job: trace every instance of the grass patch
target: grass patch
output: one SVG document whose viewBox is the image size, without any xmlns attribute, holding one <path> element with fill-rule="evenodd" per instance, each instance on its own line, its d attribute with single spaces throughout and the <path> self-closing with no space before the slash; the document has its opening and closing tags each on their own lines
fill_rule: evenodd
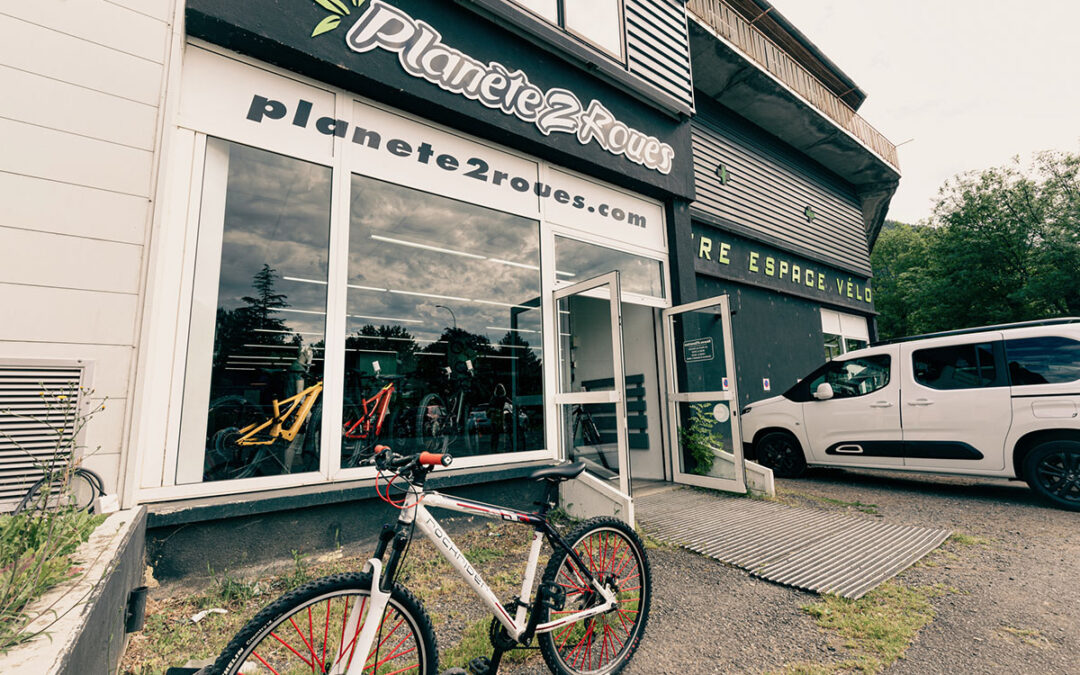
<svg viewBox="0 0 1080 675">
<path fill-rule="evenodd" d="M 33 637 L 35 633 L 27 634 L 22 631 L 37 616 L 29 616 L 24 612 L 27 604 L 63 582 L 79 575 L 80 571 L 72 557 L 79 545 L 87 540 L 95 528 L 106 519 L 106 515 L 94 515 L 70 509 L 46 512 L 29 511 L 14 515 L 0 515 L 0 653 Z"/>
<path fill-rule="evenodd" d="M 1015 638 L 1026 645 L 1042 648 L 1047 648 L 1051 646 L 1049 639 L 1042 635 L 1041 632 L 1035 629 L 1024 629 L 1007 626 L 1002 626 L 1000 630 Z"/>
<path fill-rule="evenodd" d="M 970 546 L 989 546 L 992 544 L 992 540 L 987 538 L 958 532 L 950 535 L 948 541 L 961 545 Z"/>
<path fill-rule="evenodd" d="M 880 515 L 878 505 L 865 503 L 858 501 L 847 501 L 789 490 L 778 491 L 774 500 L 791 506 L 802 506 L 809 505 L 824 506 L 836 510 L 852 510 L 871 515 Z"/>
<path fill-rule="evenodd" d="M 820 626 L 835 633 L 841 650 L 845 650 L 849 658 L 833 664 L 797 663 L 788 665 L 778 673 L 785 675 L 811 675 L 854 672 L 870 674 L 881 672 L 902 657 L 918 632 L 932 621 L 934 614 L 931 600 L 953 591 L 941 585 L 909 587 L 895 581 L 888 581 L 858 600 L 850 600 L 834 596 L 825 596 L 818 602 L 804 606 L 803 610 L 815 618 Z"/>
<path fill-rule="evenodd" d="M 282 561 L 276 572 L 252 576 L 228 570 L 212 574 L 209 583 L 199 590 L 166 598 L 163 591 L 148 598 L 146 626 L 141 633 L 132 634 L 120 671 L 125 675 L 160 675 L 169 667 L 215 657 L 253 615 L 282 594 L 310 580 L 345 571 L 359 571 L 371 553 L 347 554 L 340 550 L 323 556 L 307 557 L 295 550 L 290 561 Z M 443 669 L 456 666 L 464 667 L 473 657 L 492 654 L 487 632 L 492 617 L 452 568 L 423 537 L 415 539 L 397 580 L 420 598 L 435 626 Z M 533 530 L 508 524 L 487 524 L 453 536 L 455 541 L 482 574 L 491 588 L 504 601 L 510 601 L 519 591 Z M 518 663 L 541 658 L 534 650 L 520 650 L 503 655 L 504 663 Z M 191 617 L 209 608 L 225 608 L 226 614 L 210 613 L 196 624 Z M 546 558 L 542 552 L 538 574 L 542 574 Z"/>
</svg>

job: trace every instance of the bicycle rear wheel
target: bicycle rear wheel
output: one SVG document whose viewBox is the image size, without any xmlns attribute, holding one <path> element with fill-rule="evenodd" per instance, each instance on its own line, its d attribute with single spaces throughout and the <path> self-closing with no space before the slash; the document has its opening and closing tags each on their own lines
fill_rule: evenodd
<svg viewBox="0 0 1080 675">
<path fill-rule="evenodd" d="M 428 394 L 423 399 L 417 411 L 416 429 L 418 444 L 421 450 L 431 452 L 444 452 L 449 442 L 447 426 L 448 418 L 447 410 L 440 396 L 436 394 Z"/>
<path fill-rule="evenodd" d="M 236 675 L 240 673 L 330 673 L 338 663 L 347 663 L 354 657 L 355 641 L 368 617 L 367 606 L 370 600 L 371 578 L 370 574 L 346 573 L 317 579 L 286 594 L 262 610 L 231 640 L 210 671 L 216 675 Z M 407 589 L 395 584 L 364 668 L 365 675 L 386 675 L 397 672 L 436 675 L 438 656 L 435 636 L 429 618 L 417 599 Z M 362 616 L 353 629 L 347 626 L 358 602 Z"/>
<path fill-rule="evenodd" d="M 651 572 L 642 541 L 628 524 L 615 518 L 601 517 L 585 521 L 564 538 L 594 576 L 617 591 L 618 605 L 611 611 L 539 634 L 538 641 L 543 657 L 552 672 L 564 675 L 610 675 L 622 670 L 636 651 L 647 622 L 651 598 Z M 557 584 L 565 593 L 565 607 L 561 610 L 546 609 L 540 624 L 601 604 L 604 598 L 587 586 L 578 568 L 566 551 L 558 551 L 550 559 L 544 575 L 544 585 Z"/>
</svg>

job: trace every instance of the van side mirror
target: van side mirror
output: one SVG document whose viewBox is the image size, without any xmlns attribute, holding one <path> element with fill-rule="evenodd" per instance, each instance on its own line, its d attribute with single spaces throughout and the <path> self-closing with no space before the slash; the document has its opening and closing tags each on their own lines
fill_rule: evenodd
<svg viewBox="0 0 1080 675">
<path fill-rule="evenodd" d="M 827 400 L 833 398 L 834 394 L 833 390 L 830 384 L 826 382 L 822 382 L 813 393 L 813 397 L 818 400 Z"/>
</svg>

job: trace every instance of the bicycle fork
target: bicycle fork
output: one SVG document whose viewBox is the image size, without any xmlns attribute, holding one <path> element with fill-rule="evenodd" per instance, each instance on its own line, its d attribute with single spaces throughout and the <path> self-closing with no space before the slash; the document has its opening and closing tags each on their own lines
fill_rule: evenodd
<svg viewBox="0 0 1080 675">
<path fill-rule="evenodd" d="M 370 595 L 370 601 L 367 605 L 368 618 L 351 648 L 343 641 L 339 648 L 333 666 L 328 675 L 361 675 L 364 670 L 375 635 L 382 623 L 382 618 L 390 599 L 390 591 L 381 589 L 382 561 L 374 558 L 368 561 L 368 565 L 371 569 L 372 579 Z M 357 628 L 363 617 L 365 603 L 358 601 L 352 609 L 346 623 L 345 635 L 357 635 Z"/>
</svg>

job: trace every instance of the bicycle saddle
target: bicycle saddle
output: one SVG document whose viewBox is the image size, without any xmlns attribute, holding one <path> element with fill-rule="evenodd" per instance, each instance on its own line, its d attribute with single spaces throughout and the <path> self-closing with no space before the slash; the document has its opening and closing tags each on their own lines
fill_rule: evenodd
<svg viewBox="0 0 1080 675">
<path fill-rule="evenodd" d="M 535 471 L 530 475 L 530 479 L 537 480 L 545 479 L 557 481 L 566 480 L 575 478 L 583 472 L 586 465 L 582 460 L 578 462 L 558 465 L 550 467 L 546 467 Z"/>
</svg>

